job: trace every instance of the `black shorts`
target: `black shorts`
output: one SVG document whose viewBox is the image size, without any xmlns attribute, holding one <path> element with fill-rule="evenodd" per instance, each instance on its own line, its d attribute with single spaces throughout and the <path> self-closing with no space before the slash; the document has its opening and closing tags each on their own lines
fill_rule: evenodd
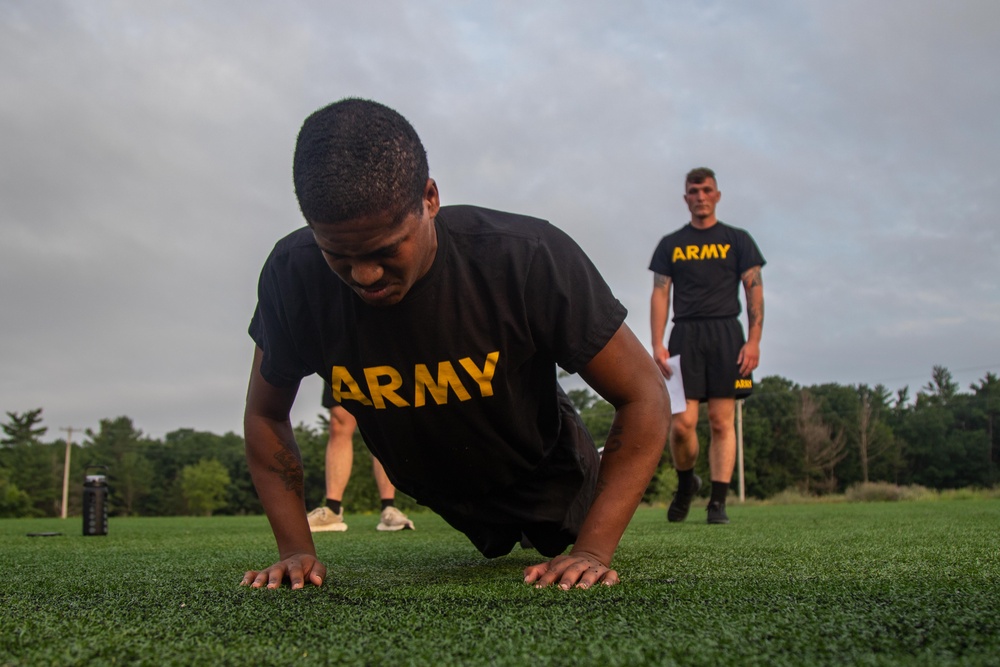
<svg viewBox="0 0 1000 667">
<path fill-rule="evenodd" d="M 481 554 L 488 558 L 496 558 L 510 553 L 517 544 L 534 548 L 545 557 L 552 558 L 563 553 L 567 547 L 576 541 L 578 529 L 570 530 L 557 523 L 493 524 L 454 517 L 438 513 L 454 528 L 465 534 Z"/>
<path fill-rule="evenodd" d="M 507 555 L 518 543 L 524 544 L 524 538 L 542 555 L 551 558 L 563 553 L 567 547 L 575 542 L 596 494 L 597 477 L 600 465 L 600 455 L 584 425 L 567 397 L 560 392 L 563 436 L 571 443 L 554 449 L 545 464 L 536 471 L 535 476 L 507 493 L 498 493 L 487 503 L 493 507 L 483 510 L 475 502 L 431 503 L 433 509 L 452 526 L 464 534 L 484 556 L 491 558 Z M 519 520 L 512 518 L 518 515 L 524 517 Z"/>
<path fill-rule="evenodd" d="M 689 320 L 675 321 L 668 343 L 668 349 L 671 356 L 679 355 L 685 395 L 688 400 L 706 401 L 710 398 L 744 398 L 752 393 L 753 382 L 752 375 L 740 376 L 737 360 L 740 351 L 745 342 L 743 331 L 740 322 L 734 318 L 721 319 Z"/>
<path fill-rule="evenodd" d="M 493 558 L 509 554 L 518 542 L 525 546 L 525 540 L 542 555 L 551 558 L 563 553 L 568 546 L 574 544 L 596 493 L 596 472 L 600 459 L 595 447 L 593 453 L 596 460 L 590 463 L 592 474 L 586 479 L 569 506 L 564 509 L 565 515 L 562 521 L 515 521 L 493 522 L 483 513 L 464 514 L 459 507 L 434 509 L 450 525 L 464 534 L 485 557 Z"/>
</svg>

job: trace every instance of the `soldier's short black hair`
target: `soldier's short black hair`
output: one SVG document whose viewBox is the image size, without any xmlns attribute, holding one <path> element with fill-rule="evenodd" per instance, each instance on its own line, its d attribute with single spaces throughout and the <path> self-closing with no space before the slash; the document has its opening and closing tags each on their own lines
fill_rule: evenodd
<svg viewBox="0 0 1000 667">
<path fill-rule="evenodd" d="M 401 220 L 408 213 L 422 211 L 424 193 L 429 171 L 425 150 L 415 130 L 403 116 L 391 108 L 370 100 L 346 98 L 316 111 L 305 120 L 298 135 L 293 162 L 293 178 L 295 191 L 302 213 L 309 224 L 333 223 L 388 211 Z"/>
</svg>

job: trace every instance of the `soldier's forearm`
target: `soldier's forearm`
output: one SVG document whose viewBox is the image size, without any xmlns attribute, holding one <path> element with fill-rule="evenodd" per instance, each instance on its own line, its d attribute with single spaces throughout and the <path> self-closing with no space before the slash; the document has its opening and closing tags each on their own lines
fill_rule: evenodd
<svg viewBox="0 0 1000 667">
<path fill-rule="evenodd" d="M 304 477 L 300 454 L 289 424 L 278 423 L 262 417 L 255 417 L 246 419 L 245 426 L 247 461 L 255 487 L 272 529 L 282 558 L 293 553 L 315 553 L 306 517 L 304 497 Z"/>
</svg>

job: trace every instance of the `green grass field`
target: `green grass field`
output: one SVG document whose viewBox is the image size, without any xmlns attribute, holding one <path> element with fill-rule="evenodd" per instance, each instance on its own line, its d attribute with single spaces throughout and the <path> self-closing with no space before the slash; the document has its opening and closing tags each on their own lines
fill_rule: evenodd
<svg viewBox="0 0 1000 667">
<path fill-rule="evenodd" d="M 663 509 L 639 509 L 614 561 L 623 583 L 585 591 L 537 590 L 522 583 L 521 569 L 539 560 L 535 552 L 518 550 L 492 562 L 480 557 L 467 541 L 431 513 L 415 514 L 416 532 L 376 533 L 377 516 L 349 516 L 349 532 L 317 535 L 317 547 L 332 573 L 323 588 L 254 590 L 238 586 L 244 570 L 272 563 L 276 549 L 263 517 L 111 519 L 108 537 L 82 537 L 79 519 L 0 520 L 0 665 L 313 665 L 837 665 L 1000 665 L 1000 500 L 971 500 L 730 507 L 731 525 L 706 526 L 699 507 L 685 525 L 666 524 Z M 58 537 L 26 537 L 39 531 L 62 531 Z"/>
</svg>

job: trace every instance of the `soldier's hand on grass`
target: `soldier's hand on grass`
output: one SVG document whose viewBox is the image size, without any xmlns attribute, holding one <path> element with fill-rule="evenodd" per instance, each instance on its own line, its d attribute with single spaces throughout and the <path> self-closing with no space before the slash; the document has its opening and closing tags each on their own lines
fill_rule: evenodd
<svg viewBox="0 0 1000 667">
<path fill-rule="evenodd" d="M 265 586 L 269 589 L 275 589 L 280 587 L 283 580 L 288 579 L 293 590 L 303 588 L 306 582 L 317 586 L 321 586 L 327 574 L 327 567 L 312 554 L 294 554 L 261 571 L 247 571 L 240 585 L 256 588 Z"/>
<path fill-rule="evenodd" d="M 598 583 L 609 586 L 619 583 L 618 573 L 604 564 L 591 554 L 584 552 L 574 552 L 567 555 L 560 555 L 549 562 L 531 566 L 524 570 L 525 583 L 534 584 L 536 588 L 543 588 L 555 584 L 565 591 L 574 587 L 586 589 Z"/>
</svg>

